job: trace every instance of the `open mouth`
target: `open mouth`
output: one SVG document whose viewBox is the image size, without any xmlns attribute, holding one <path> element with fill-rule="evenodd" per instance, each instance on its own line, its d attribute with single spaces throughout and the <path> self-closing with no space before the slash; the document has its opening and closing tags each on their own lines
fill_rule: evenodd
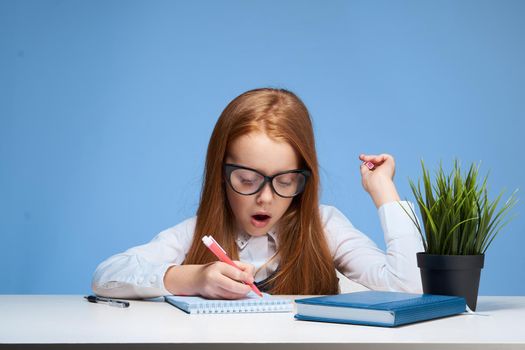
<svg viewBox="0 0 525 350">
<path fill-rule="evenodd" d="M 252 225 L 259 228 L 263 227 L 267 225 L 271 218 L 271 216 L 264 214 L 255 214 L 257 215 L 252 215 L 252 220 L 251 218 Z"/>
</svg>

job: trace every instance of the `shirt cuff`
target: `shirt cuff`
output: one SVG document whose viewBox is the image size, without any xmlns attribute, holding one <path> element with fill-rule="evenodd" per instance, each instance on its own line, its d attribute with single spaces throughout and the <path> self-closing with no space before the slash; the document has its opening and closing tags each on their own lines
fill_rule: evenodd
<svg viewBox="0 0 525 350">
<path fill-rule="evenodd" d="M 170 295 L 173 294 L 169 292 L 165 287 L 164 282 L 164 278 L 167 271 L 171 266 L 175 266 L 177 264 L 171 263 L 167 264 L 164 264 L 158 271 L 157 277 L 156 279 L 158 283 L 156 285 L 163 293 L 163 295 Z"/>
<path fill-rule="evenodd" d="M 154 297 L 161 295 L 172 295 L 165 287 L 164 282 L 164 277 L 168 269 L 177 264 L 171 263 L 167 264 L 157 265 L 152 266 L 136 276 L 133 284 L 136 286 L 136 290 L 139 295 L 143 298 Z"/>
</svg>

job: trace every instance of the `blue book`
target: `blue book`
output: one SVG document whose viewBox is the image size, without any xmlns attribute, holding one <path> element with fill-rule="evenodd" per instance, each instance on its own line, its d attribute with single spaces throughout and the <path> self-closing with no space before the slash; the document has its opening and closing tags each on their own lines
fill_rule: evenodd
<svg viewBox="0 0 525 350">
<path fill-rule="evenodd" d="M 425 294 L 415 294 L 395 292 L 365 291 L 358 292 L 300 299 L 295 300 L 297 307 L 295 318 L 300 320 L 345 323 L 364 325 L 391 327 L 449 316 L 462 313 L 466 310 L 466 300 L 462 297 Z"/>
</svg>

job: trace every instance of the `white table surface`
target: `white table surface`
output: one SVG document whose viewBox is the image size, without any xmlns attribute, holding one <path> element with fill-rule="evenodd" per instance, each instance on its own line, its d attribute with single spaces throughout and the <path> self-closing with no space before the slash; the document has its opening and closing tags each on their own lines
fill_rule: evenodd
<svg viewBox="0 0 525 350">
<path fill-rule="evenodd" d="M 229 314 L 189 315 L 164 302 L 130 301 L 130 307 L 122 309 L 102 304 L 89 303 L 80 295 L 0 295 L 0 346 L 19 344 L 110 344 L 128 344 L 170 345 L 170 349 L 195 344 L 228 344 L 227 348 L 246 348 L 247 343 L 254 344 L 256 349 L 273 342 L 272 348 L 316 348 L 311 345 L 322 343 L 322 348 L 380 349 L 416 349 L 425 344 L 424 349 L 450 348 L 463 349 L 525 349 L 525 297 L 509 297 L 479 296 L 477 312 L 488 314 L 488 316 L 462 315 L 393 328 L 387 328 L 300 321 L 293 319 L 293 313 Z"/>
</svg>

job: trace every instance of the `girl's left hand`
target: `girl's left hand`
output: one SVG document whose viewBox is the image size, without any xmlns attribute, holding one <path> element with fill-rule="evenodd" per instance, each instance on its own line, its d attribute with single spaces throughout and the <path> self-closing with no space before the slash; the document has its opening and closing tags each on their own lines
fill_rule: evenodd
<svg viewBox="0 0 525 350">
<path fill-rule="evenodd" d="M 395 186 L 393 182 L 393 178 L 395 173 L 395 162 L 393 157 L 389 154 L 373 155 L 360 154 L 359 158 L 362 162 L 360 169 L 363 188 L 369 193 L 377 208 L 378 208 L 385 203 L 395 201 L 399 201 L 400 199 Z M 374 167 L 371 169 L 365 165 L 366 161 L 372 163 Z"/>
</svg>

